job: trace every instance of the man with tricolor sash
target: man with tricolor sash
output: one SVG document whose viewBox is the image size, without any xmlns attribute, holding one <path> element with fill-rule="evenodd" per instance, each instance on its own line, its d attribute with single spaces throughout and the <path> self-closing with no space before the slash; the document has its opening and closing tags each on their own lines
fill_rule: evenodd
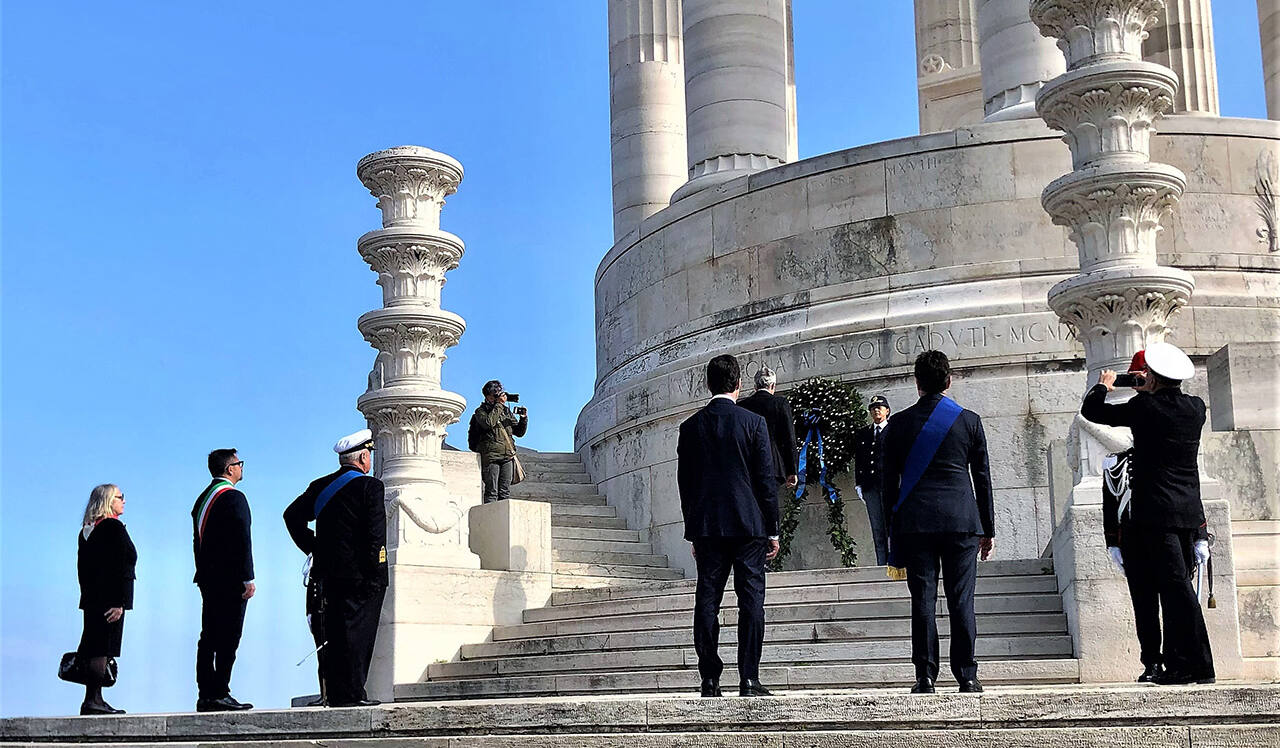
<svg viewBox="0 0 1280 748">
<path fill-rule="evenodd" d="M 934 693 L 939 665 L 939 647 L 935 613 L 940 566 L 950 616 L 950 666 L 962 692 L 982 692 L 977 676 L 974 598 L 977 559 L 988 559 L 994 547 L 993 498 L 986 440 L 980 417 L 946 396 L 952 381 L 948 358 L 941 351 L 926 351 L 915 359 L 914 372 L 920 400 L 890 420 L 884 434 L 884 499 L 891 526 L 889 554 L 890 575 L 906 579 L 911 593 L 912 659 L 917 676 L 911 693 Z"/>
<path fill-rule="evenodd" d="M 312 482 L 285 510 L 284 522 L 297 547 L 313 557 L 311 575 L 318 581 L 324 606 L 322 647 L 325 690 L 330 707 L 377 705 L 378 701 L 368 699 L 365 686 L 372 657 L 383 600 L 388 583 L 386 540 L 385 488 L 381 480 L 368 474 L 372 467 L 373 434 L 367 428 L 338 440 L 333 449 L 338 455 L 339 469 Z M 314 520 L 314 532 L 307 526 Z"/>
<path fill-rule="evenodd" d="M 246 496 L 234 487 L 243 479 L 244 463 L 233 449 L 217 449 L 208 454 L 208 468 L 213 480 L 199 495 L 192 510 L 195 569 L 194 581 L 199 587 L 202 599 L 201 633 L 197 644 L 196 675 L 198 689 L 197 712 L 249 710 L 253 705 L 237 701 L 230 695 L 230 678 L 242 632 L 247 603 L 255 593 L 251 538 L 251 515 Z"/>
</svg>

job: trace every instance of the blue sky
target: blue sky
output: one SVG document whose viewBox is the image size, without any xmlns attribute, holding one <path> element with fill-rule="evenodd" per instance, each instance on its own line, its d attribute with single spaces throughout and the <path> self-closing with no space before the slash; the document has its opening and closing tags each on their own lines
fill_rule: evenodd
<svg viewBox="0 0 1280 748">
<path fill-rule="evenodd" d="M 510 3 L 386 2 L 373 5 L 337 2 L 209 3 L 5 3 L 3 7 L 0 182 L 0 716 L 75 713 L 82 692 L 54 678 L 57 657 L 79 637 L 74 537 L 89 489 L 101 482 L 119 483 L 127 496 L 126 521 L 140 551 L 136 607 L 127 617 L 120 681 L 107 698 L 130 712 L 191 710 L 200 599 L 191 581 L 190 507 L 208 479 L 204 456 L 214 447 L 236 447 L 247 464 L 243 487 L 252 505 L 259 595 L 250 604 L 232 689 L 260 706 L 285 706 L 291 695 L 314 691 L 314 663 L 293 666 L 311 647 L 303 619 L 298 553 L 279 520 L 284 505 L 333 464 L 332 442 L 363 425 L 354 405 L 374 356 L 354 326 L 357 316 L 380 305 L 379 288 L 354 247 L 357 236 L 380 225 L 377 210 L 353 173 L 360 156 L 393 145 L 418 144 L 444 151 L 464 163 L 467 178 L 445 207 L 441 225 L 467 242 L 467 254 L 444 288 L 443 306 L 465 317 L 469 329 L 444 366 L 444 385 L 475 404 L 483 381 L 498 376 L 528 404 L 533 422 L 525 446 L 570 450 L 575 417 L 591 395 L 594 377 L 592 278 L 612 239 L 605 3 L 574 0 Z M 794 12 L 801 157 L 916 133 L 914 49 L 910 2 L 796 0 Z M 1223 114 L 1256 117 L 1265 114 L 1254 0 L 1214 2 Z"/>
</svg>

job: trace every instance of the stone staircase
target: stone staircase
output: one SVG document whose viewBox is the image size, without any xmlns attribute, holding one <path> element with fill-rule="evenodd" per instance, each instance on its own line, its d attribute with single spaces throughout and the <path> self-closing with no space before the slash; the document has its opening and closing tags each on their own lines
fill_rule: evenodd
<svg viewBox="0 0 1280 748">
<path fill-rule="evenodd" d="M 597 491 L 576 453 L 535 452 L 521 449 L 519 458 L 526 471 L 526 480 L 510 489 L 512 499 L 545 501 L 552 505 L 552 546 L 554 557 L 553 587 L 562 589 L 613 586 L 648 580 L 678 580 L 684 577 L 683 570 L 670 568 L 666 556 L 654 553 L 647 530 L 629 529 L 626 523 Z"/>
<path fill-rule="evenodd" d="M 592 694 L 691 692 L 699 685 L 691 632 L 694 580 L 632 582 L 629 586 L 554 591 L 549 606 L 525 611 L 522 624 L 494 627 L 490 641 L 463 646 L 458 661 L 430 664 L 423 682 L 396 685 L 396 701 Z M 766 639 L 760 680 L 778 690 L 900 686 L 911 683 L 914 671 L 910 661 L 910 597 L 905 582 L 887 581 L 883 567 L 771 573 L 766 601 Z M 985 684 L 1076 683 L 1080 676 L 1050 559 L 980 563 L 976 602 L 978 612 L 980 676 Z M 726 682 L 735 682 L 736 601 L 729 590 L 722 612 L 721 653 L 727 665 Z M 948 652 L 945 600 L 938 599 L 942 653 Z M 943 683 L 950 678 L 944 664 Z"/>
</svg>

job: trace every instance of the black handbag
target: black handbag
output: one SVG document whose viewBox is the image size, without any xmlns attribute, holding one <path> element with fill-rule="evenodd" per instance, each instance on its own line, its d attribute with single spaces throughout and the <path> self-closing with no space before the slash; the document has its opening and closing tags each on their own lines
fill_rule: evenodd
<svg viewBox="0 0 1280 748">
<path fill-rule="evenodd" d="M 117 680 L 118 668 L 116 661 L 111 657 L 106 658 L 105 676 L 100 680 L 90 673 L 84 659 L 80 657 L 75 650 L 64 654 L 61 659 L 58 671 L 58 677 L 62 680 L 82 685 L 108 687 L 113 686 Z"/>
</svg>

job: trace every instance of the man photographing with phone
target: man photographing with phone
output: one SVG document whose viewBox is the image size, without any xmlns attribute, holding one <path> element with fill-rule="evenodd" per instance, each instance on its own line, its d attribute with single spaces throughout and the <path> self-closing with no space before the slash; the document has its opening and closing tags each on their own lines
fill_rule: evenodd
<svg viewBox="0 0 1280 748">
<path fill-rule="evenodd" d="M 525 436 L 528 425 L 528 409 L 517 405 L 514 412 L 506 406 L 508 402 L 518 402 L 519 396 L 505 391 L 499 380 L 490 380 L 481 388 L 485 399 L 473 413 L 468 430 L 468 448 L 479 454 L 481 458 L 484 503 L 508 499 L 514 473 L 514 462 L 516 455 L 514 438 Z"/>
</svg>

